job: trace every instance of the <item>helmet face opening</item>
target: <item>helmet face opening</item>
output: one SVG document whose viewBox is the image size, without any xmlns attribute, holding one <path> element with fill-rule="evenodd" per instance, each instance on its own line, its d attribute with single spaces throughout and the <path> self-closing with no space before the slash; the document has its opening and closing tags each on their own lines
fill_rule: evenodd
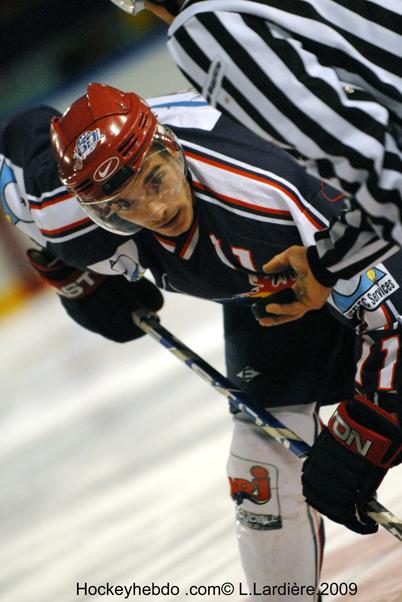
<svg viewBox="0 0 402 602">
<path fill-rule="evenodd" d="M 186 181 L 186 162 L 182 151 L 173 133 L 167 128 L 158 124 L 151 144 L 141 163 L 140 167 L 135 171 L 126 166 L 122 176 L 118 171 L 110 180 L 123 181 L 114 194 L 101 200 L 88 202 L 78 197 L 80 203 L 83 209 L 92 220 L 103 228 L 116 234 L 123 235 L 135 234 L 142 227 L 159 221 L 155 216 L 159 205 L 169 208 L 174 206 L 182 194 Z"/>
</svg>

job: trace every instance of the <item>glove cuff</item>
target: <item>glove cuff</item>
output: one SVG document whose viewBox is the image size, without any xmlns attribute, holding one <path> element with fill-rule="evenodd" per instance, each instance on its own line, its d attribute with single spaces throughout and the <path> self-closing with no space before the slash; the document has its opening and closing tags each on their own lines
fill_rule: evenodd
<svg viewBox="0 0 402 602">
<path fill-rule="evenodd" d="M 41 279 L 50 286 L 54 287 L 59 295 L 74 300 L 79 300 L 89 295 L 105 280 L 106 276 L 93 272 L 83 270 L 69 266 L 45 250 L 27 249 L 27 255 L 32 266 L 37 272 Z"/>
<path fill-rule="evenodd" d="M 342 402 L 331 417 L 328 424 L 328 428 L 331 435 L 335 440 L 351 452 L 366 459 L 370 463 L 380 468 L 387 469 L 401 462 L 402 446 L 402 434 L 397 421 L 394 417 L 369 401 L 363 398 Z"/>
<path fill-rule="evenodd" d="M 77 270 L 62 280 L 52 280 L 51 285 L 57 289 L 57 293 L 61 296 L 73 300 L 78 300 L 84 298 L 93 293 L 96 288 L 105 280 L 106 276 L 87 271 L 81 271 Z M 50 279 L 46 279 L 48 283 Z"/>
</svg>

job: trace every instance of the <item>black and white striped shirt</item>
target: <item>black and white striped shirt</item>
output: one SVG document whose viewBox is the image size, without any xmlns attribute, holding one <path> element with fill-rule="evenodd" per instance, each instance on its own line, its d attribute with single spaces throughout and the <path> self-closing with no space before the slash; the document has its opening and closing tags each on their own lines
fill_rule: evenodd
<svg viewBox="0 0 402 602">
<path fill-rule="evenodd" d="M 402 1 L 396 0 L 188 0 L 170 27 L 168 46 L 173 58 L 187 77 L 203 94 L 209 103 L 228 113 L 259 135 L 278 142 L 302 162 L 309 172 L 329 180 L 351 197 L 351 209 L 316 237 L 316 246 L 310 249 L 310 262 L 321 283 L 331 285 L 339 278 L 347 278 L 394 253 L 402 242 Z"/>
</svg>

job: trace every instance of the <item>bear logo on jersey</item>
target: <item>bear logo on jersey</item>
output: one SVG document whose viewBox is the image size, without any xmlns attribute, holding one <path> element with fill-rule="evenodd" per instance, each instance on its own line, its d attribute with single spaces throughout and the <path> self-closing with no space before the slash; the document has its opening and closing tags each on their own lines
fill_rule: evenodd
<svg viewBox="0 0 402 602">
<path fill-rule="evenodd" d="M 8 164 L 4 158 L 0 163 L 0 205 L 2 208 L 6 219 L 10 224 L 15 225 L 20 222 L 27 223 L 33 223 L 33 217 L 30 215 L 28 203 L 22 196 L 18 187 L 16 177 L 13 170 Z"/>
<path fill-rule="evenodd" d="M 109 265 L 112 270 L 121 274 L 128 278 L 130 282 L 134 282 L 139 280 L 143 273 L 140 269 L 139 264 L 135 262 L 134 258 L 124 254 L 120 254 L 110 259 L 109 260 Z"/>
</svg>

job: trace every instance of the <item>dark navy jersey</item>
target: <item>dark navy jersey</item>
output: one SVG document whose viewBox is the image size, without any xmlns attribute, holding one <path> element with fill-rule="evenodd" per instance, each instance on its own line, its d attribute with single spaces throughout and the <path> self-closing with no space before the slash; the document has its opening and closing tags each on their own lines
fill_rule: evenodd
<svg viewBox="0 0 402 602">
<path fill-rule="evenodd" d="M 349 382 L 350 362 L 345 358 L 343 374 L 334 359 L 347 338 L 348 354 L 355 336 L 345 335 L 342 325 L 331 331 L 329 311 L 317 312 L 309 319 L 272 334 L 256 324 L 258 336 L 246 338 L 233 328 L 232 312 L 243 309 L 250 318 L 249 306 L 264 293 L 263 263 L 292 244 L 311 244 L 317 231 L 326 227 L 330 219 L 343 209 L 343 194 L 309 175 L 284 151 L 262 140 L 207 105 L 200 96 L 190 92 L 154 99 L 151 103 L 160 120 L 172 128 L 182 144 L 188 165 L 194 200 L 194 218 L 191 228 L 179 237 L 163 237 L 144 228 L 132 236 L 114 235 L 95 225 L 83 211 L 75 198 L 61 185 L 49 143 L 49 120 L 54 111 L 48 108 L 34 109 L 12 119 L 2 131 L 0 143 L 0 178 L 3 206 L 8 219 L 66 263 L 112 276 L 120 273 L 133 282 L 149 269 L 162 289 L 222 302 L 226 308 L 226 335 L 230 376 L 248 387 L 260 382 L 253 392 L 266 405 L 278 403 L 303 403 L 331 397 L 337 387 L 343 393 L 342 379 Z M 393 258 L 351 281 L 340 281 L 332 294 L 331 309 L 343 323 L 350 324 L 361 333 L 356 343 L 360 387 L 367 391 L 364 367 L 370 363 L 364 343 L 367 331 L 375 331 L 377 339 L 370 347 L 370 353 L 383 359 L 387 370 L 393 356 L 398 362 L 399 354 L 381 347 L 382 334 L 386 331 L 399 337 L 399 321 L 402 307 L 397 260 Z M 279 386 L 273 387 L 272 377 L 261 378 L 265 366 L 249 365 L 258 375 L 253 379 L 242 378 L 242 367 L 254 348 L 263 359 L 271 337 L 275 339 L 277 360 L 271 350 L 270 369 L 282 370 L 285 377 Z M 291 359 L 304 358 L 298 375 L 293 361 L 294 391 L 283 387 L 289 379 L 287 363 Z M 334 378 L 317 377 L 319 358 L 328 364 L 327 370 Z M 292 340 L 292 333 L 296 333 L 291 351 L 286 351 L 286 342 Z M 277 339 L 282 331 L 283 343 L 279 351 Z M 316 339 L 321 333 L 320 343 L 308 336 L 314 330 Z M 238 343 L 245 353 L 233 353 Z M 370 388 L 377 391 L 377 386 L 370 377 Z M 389 379 L 386 391 L 395 390 Z M 313 347 L 319 350 L 319 357 L 312 352 Z M 254 352 L 252 364 L 258 360 Z"/>
</svg>

